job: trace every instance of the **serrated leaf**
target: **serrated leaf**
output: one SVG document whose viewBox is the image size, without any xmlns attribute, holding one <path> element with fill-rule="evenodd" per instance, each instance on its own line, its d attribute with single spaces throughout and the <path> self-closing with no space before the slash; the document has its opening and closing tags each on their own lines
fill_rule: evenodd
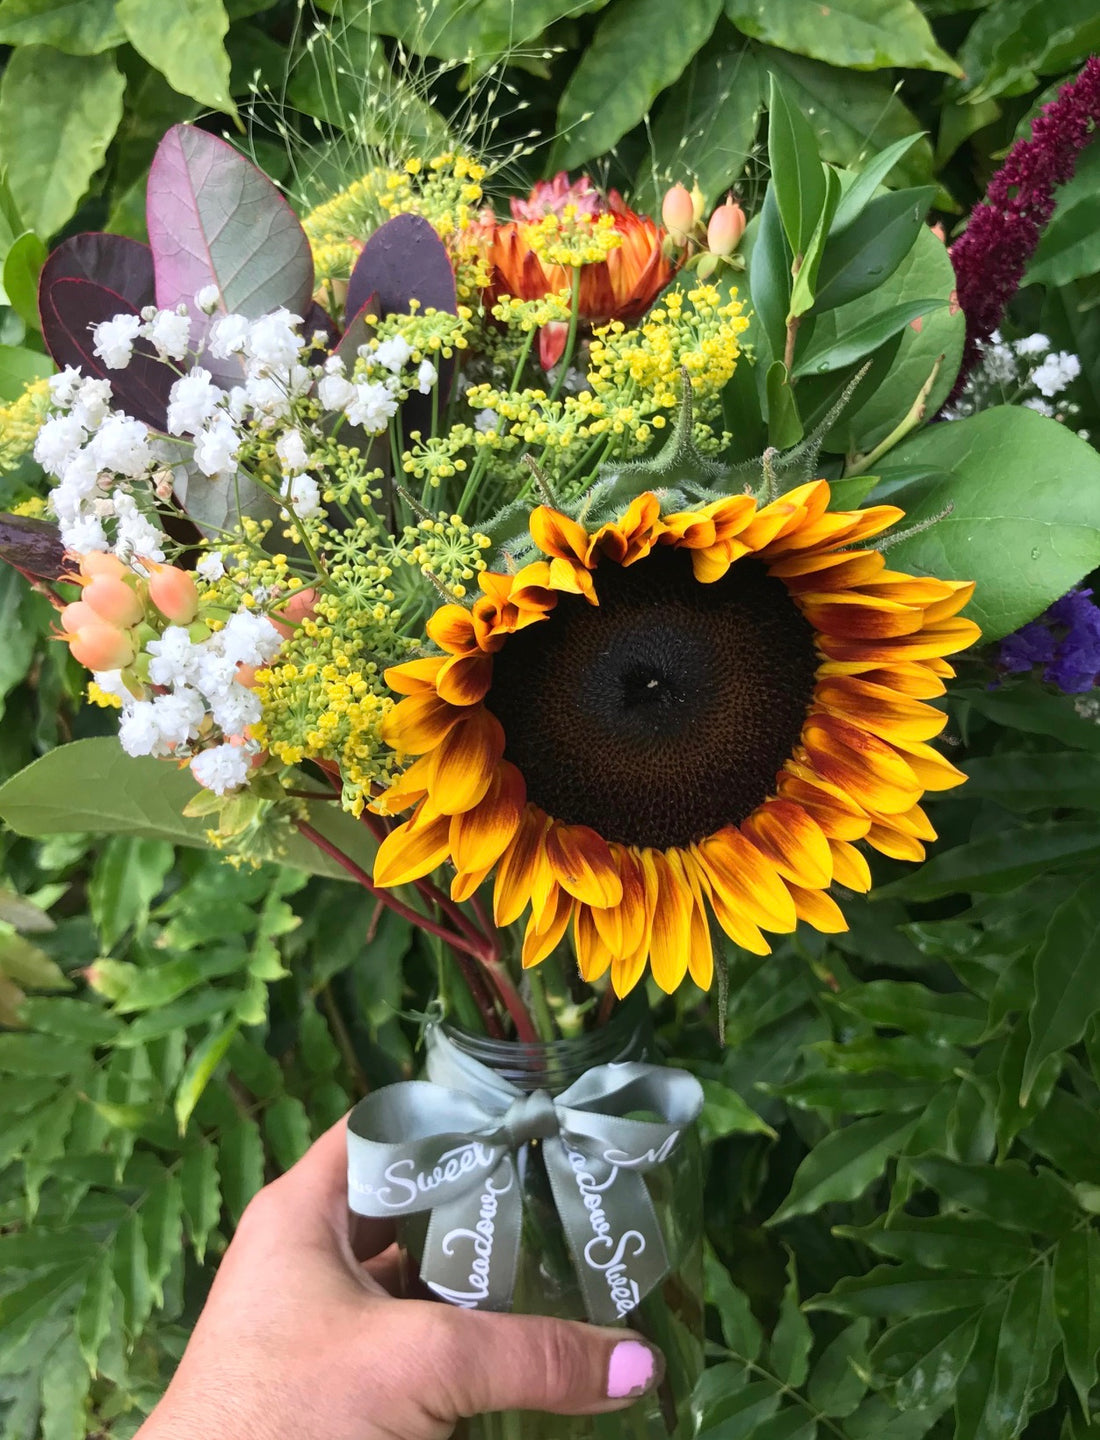
<svg viewBox="0 0 1100 1440">
<path fill-rule="evenodd" d="M 223 42 L 230 25 L 222 0 L 174 0 L 168 9 L 158 0 L 116 0 L 117 17 L 129 42 L 148 63 L 165 77 L 174 90 L 236 118 L 236 108 L 230 96 L 230 59 Z"/>
<path fill-rule="evenodd" d="M 96 859 L 89 884 L 89 904 L 92 917 L 99 930 L 101 946 L 106 954 L 132 926 L 141 929 L 151 903 L 159 893 L 174 861 L 174 850 L 168 842 L 141 837 L 111 836 Z"/>
<path fill-rule="evenodd" d="M 125 82 L 111 55 L 73 56 L 40 44 L 18 47 L 8 61 L 0 85 L 0 151 L 11 193 L 27 223 L 44 239 L 59 230 L 72 215 L 101 163 L 121 118 Z"/>
<path fill-rule="evenodd" d="M 182 1249 L 183 1232 L 182 1221 L 182 1194 L 180 1178 L 170 1171 L 165 1171 L 162 1178 L 151 1186 L 140 1212 L 147 1254 L 149 1279 L 156 1305 L 164 1305 L 164 1282 Z"/>
<path fill-rule="evenodd" d="M 113 48 L 124 40 L 124 34 L 115 14 L 115 0 L 5 0 L 0 13 L 0 43 L 13 46 L 44 45 L 74 55 L 92 55 Z"/>
<path fill-rule="evenodd" d="M 237 1032 L 241 1022 L 234 1020 L 216 1026 L 196 1047 L 188 1058 L 175 1096 L 174 1111 L 180 1134 L 184 1133 L 194 1109 Z"/>
<path fill-rule="evenodd" d="M 890 565 L 906 571 L 977 580 L 976 598 L 966 613 L 982 627 L 984 641 L 998 639 L 1032 619 L 1100 563 L 1100 531 L 1094 522 L 1100 497 L 1100 456 L 1070 429 L 1022 407 L 998 406 L 949 425 L 932 425 L 890 451 L 880 470 L 885 483 L 896 466 L 944 470 L 943 478 L 921 484 L 897 503 L 907 507 L 907 525 L 927 519 L 951 505 L 953 511 L 930 529 L 890 548 Z"/>
<path fill-rule="evenodd" d="M 71 983 L 54 960 L 39 947 L 20 935 L 0 932 L 0 973 L 21 986 L 37 989 L 57 990 L 71 988 Z"/>
<path fill-rule="evenodd" d="M 217 1224 L 221 1210 L 221 1193 L 217 1164 L 217 1153 L 212 1143 L 204 1143 L 185 1153 L 180 1166 L 181 1198 L 189 1236 L 200 1265 L 204 1260 L 209 1239 Z"/>
<path fill-rule="evenodd" d="M 857 1320 L 843 1330 L 827 1345 L 814 1367 L 806 1391 L 807 1399 L 822 1415 L 842 1419 L 856 1409 L 867 1390 L 866 1369 L 866 1348 L 871 1325 L 866 1320 Z"/>
<path fill-rule="evenodd" d="M 812 1213 L 828 1202 L 854 1200 L 875 1180 L 881 1177 L 889 1160 L 900 1152 L 916 1124 L 913 1116 L 879 1115 L 860 1119 L 828 1135 L 813 1148 L 798 1167 L 786 1199 L 771 1218 L 770 1224 L 780 1223 L 797 1215 Z"/>
<path fill-rule="evenodd" d="M 843 0 L 824 9 L 813 0 L 726 0 L 726 15 L 744 34 L 782 49 L 854 70 L 871 70 L 898 66 L 942 71 L 957 76 L 963 74 L 956 62 L 937 45 L 929 24 L 913 0 Z"/>
<path fill-rule="evenodd" d="M 110 1254 L 105 1254 L 89 1271 L 75 1315 L 75 1334 L 86 1366 L 92 1374 L 96 1373 L 100 1349 L 110 1329 L 117 1290 Z"/>
<path fill-rule="evenodd" d="M 45 1035 L 0 1033 L 0 1072 L 21 1076 L 74 1076 L 85 1068 L 89 1058 L 88 1047 L 78 1042 L 60 1042 L 56 1037 Z"/>
<path fill-rule="evenodd" d="M 796 1268 L 793 1255 L 789 1255 L 787 1268 L 788 1278 L 783 1294 L 778 1317 L 771 1336 L 769 1348 L 769 1367 L 785 1385 L 793 1389 L 800 1388 L 806 1379 L 809 1369 L 809 1356 L 813 1343 L 812 1331 L 800 1305 Z"/>
<path fill-rule="evenodd" d="M 296 1163 L 309 1148 L 313 1139 L 309 1117 L 300 1099 L 284 1094 L 274 1101 L 264 1112 L 264 1131 L 276 1164 L 284 1171 Z"/>
<path fill-rule="evenodd" d="M 88 1430 L 87 1401 L 91 1378 L 75 1335 L 66 1334 L 49 1351 L 41 1372 L 42 1412 L 40 1424 L 40 1440 L 85 1440 Z"/>
<path fill-rule="evenodd" d="M 825 1310 L 855 1317 L 894 1318 L 919 1314 L 930 1314 L 980 1305 L 996 1293 L 1002 1282 L 996 1277 L 964 1277 L 926 1270 L 916 1264 L 881 1265 L 864 1275 L 843 1277 L 829 1294 L 815 1297 L 805 1307 L 811 1310 Z"/>
<path fill-rule="evenodd" d="M 677 80 L 694 55 L 705 45 L 721 13 L 722 0 L 684 0 L 677 13 L 677 24 L 669 27 L 667 6 L 660 0 L 618 0 L 606 10 L 564 89 L 558 109 L 557 138 L 549 163 L 551 169 L 571 169 L 612 148 L 619 139 L 641 121 L 660 92 Z"/>
<path fill-rule="evenodd" d="M 706 1298 L 718 1309 L 723 1336 L 728 1347 L 739 1359 L 751 1362 L 758 1357 L 763 1341 L 763 1332 L 753 1314 L 747 1295 L 733 1284 L 728 1272 L 708 1244 L 704 1252 Z"/>
<path fill-rule="evenodd" d="M 139 1334 L 152 1311 L 154 1300 L 154 1291 L 149 1275 L 147 1250 L 140 1213 L 132 1210 L 122 1222 L 115 1234 L 113 1249 L 113 1272 L 122 1299 L 126 1325 L 132 1335 Z"/>
<path fill-rule="evenodd" d="M 81 1272 L 70 1264 L 64 1264 L 36 1275 L 25 1283 L 7 1291 L 0 1299 L 0 1354 L 11 1354 L 32 1330 L 52 1316 L 67 1311 L 67 1303 L 82 1280 Z"/>
<path fill-rule="evenodd" d="M 1100 1009 L 1100 896 L 1094 879 L 1090 877 L 1051 914 L 1041 947 L 1036 953 L 1034 967 L 1034 998 L 1028 1016 L 1030 1041 L 1023 1065 L 1020 1095 L 1020 1105 L 1025 1105 L 1044 1060 L 1067 1049 L 1081 1039 L 1089 1021 Z"/>
<path fill-rule="evenodd" d="M 263 1144 L 258 1127 L 254 1121 L 242 1119 L 239 1123 L 224 1132 L 219 1143 L 219 1168 L 224 1202 L 234 1224 L 238 1223 L 248 1203 L 264 1184 L 264 1153 Z"/>
<path fill-rule="evenodd" d="M 1083 1412 L 1088 1415 L 1090 1408 L 1089 1394 L 1097 1380 L 1097 1355 L 1100 1350 L 1100 1236 L 1094 1228 L 1071 1231 L 1059 1241 L 1053 1267 L 1053 1294 L 1055 1315 L 1061 1337 L 1067 1372 L 1076 1390 Z"/>
<path fill-rule="evenodd" d="M 925 901 L 962 891 L 983 894 L 1005 894 L 1035 876 L 1049 874 L 1054 869 L 1092 860 L 1100 853 L 1100 826 L 1097 822 L 1055 821 L 1004 829 L 939 853 L 910 875 L 878 889 L 875 897 Z"/>
<path fill-rule="evenodd" d="M 74 1041 L 83 1046 L 97 1046 L 107 1044 L 116 1038 L 123 1028 L 122 1023 L 93 999 L 80 999 L 68 997 L 30 998 L 22 1006 L 22 1014 L 27 1024 L 37 1032 L 64 1040 Z"/>
</svg>

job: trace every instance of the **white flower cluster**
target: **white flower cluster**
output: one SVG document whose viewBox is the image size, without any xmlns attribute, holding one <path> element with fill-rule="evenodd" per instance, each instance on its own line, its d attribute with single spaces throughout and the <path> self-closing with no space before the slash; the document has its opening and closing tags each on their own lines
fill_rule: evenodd
<svg viewBox="0 0 1100 1440">
<path fill-rule="evenodd" d="M 210 731 L 212 722 L 226 738 L 220 744 L 199 750 L 190 757 L 191 770 L 200 784 L 221 795 L 246 783 L 256 744 L 245 738 L 245 729 L 262 718 L 259 698 L 241 680 L 240 666 L 258 668 L 273 659 L 283 641 L 278 629 L 265 617 L 243 609 L 231 615 L 222 629 L 195 642 L 186 628 L 168 625 L 159 639 L 148 642 L 145 648 L 150 657 L 149 680 L 164 691 L 146 699 L 133 696 L 118 671 L 100 672 L 94 676 L 101 689 L 122 701 L 119 740 L 129 755 L 186 757 L 194 743 Z"/>
<path fill-rule="evenodd" d="M 134 496 L 134 482 L 147 477 L 156 467 L 155 445 L 145 424 L 111 408 L 111 385 L 107 380 L 85 379 L 79 371 L 69 366 L 50 380 L 53 412 L 37 435 L 33 455 L 44 470 L 59 482 L 50 493 L 50 504 L 58 520 L 62 544 L 77 552 L 112 550 L 123 559 L 138 555 L 157 560 L 164 559 L 162 531 L 152 523 Z M 108 517 L 116 522 L 113 547 L 103 525 Z"/>
<path fill-rule="evenodd" d="M 1081 373 L 1081 362 L 1073 353 L 1053 350 L 1049 337 L 1037 332 L 1012 341 L 1005 340 L 996 330 L 987 342 L 981 345 L 981 360 L 968 378 L 963 392 L 954 405 L 943 412 L 946 419 L 960 419 L 997 404 L 1017 403 L 1047 417 L 1064 421 L 1078 414 L 1079 406 L 1067 400 L 1055 401 Z"/>
<path fill-rule="evenodd" d="M 128 366 L 132 358 L 134 344 L 139 337 L 149 340 L 160 360 L 182 362 L 188 357 L 190 342 L 190 319 L 185 305 L 172 310 L 148 306 L 139 315 L 121 314 L 93 327 L 93 351 L 108 369 L 120 369 Z"/>
</svg>

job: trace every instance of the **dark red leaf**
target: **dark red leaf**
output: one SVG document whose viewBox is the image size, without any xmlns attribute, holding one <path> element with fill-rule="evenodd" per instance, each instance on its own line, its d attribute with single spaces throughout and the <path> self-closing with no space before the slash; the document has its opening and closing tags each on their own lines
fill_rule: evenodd
<svg viewBox="0 0 1100 1440">
<path fill-rule="evenodd" d="M 155 283 L 152 251 L 149 246 L 123 236 L 99 232 L 78 234 L 62 242 L 49 254 L 40 276 L 39 285 L 40 305 L 43 291 L 61 279 L 89 280 L 123 297 L 137 310 L 155 302 Z"/>
<path fill-rule="evenodd" d="M 409 313 L 409 300 L 419 300 L 421 308 L 457 313 L 457 296 L 454 272 L 444 244 L 426 219 L 414 214 L 401 214 L 381 225 L 367 240 L 350 276 L 346 301 L 346 314 L 354 317 L 360 312 L 372 293 L 376 292 L 381 316 L 396 313 Z"/>
<path fill-rule="evenodd" d="M 0 558 L 25 573 L 46 580 L 57 580 L 65 568 L 65 553 L 56 525 L 44 521 L 5 513 L 0 515 Z"/>
</svg>

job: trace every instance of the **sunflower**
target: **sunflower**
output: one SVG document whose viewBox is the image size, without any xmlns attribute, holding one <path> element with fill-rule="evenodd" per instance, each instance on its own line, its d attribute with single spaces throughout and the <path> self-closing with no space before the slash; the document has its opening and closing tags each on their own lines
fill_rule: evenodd
<svg viewBox="0 0 1100 1440">
<path fill-rule="evenodd" d="M 870 873 L 858 840 L 893 858 L 919 860 L 934 832 L 918 802 L 923 792 L 954 787 L 966 777 L 927 744 L 947 718 L 925 701 L 940 695 L 953 671 L 944 658 L 976 640 L 978 626 L 958 616 L 974 585 L 894 572 L 876 549 L 851 548 L 895 523 L 903 512 L 886 504 L 855 512 L 829 511 L 829 485 L 816 480 L 764 506 L 740 494 L 690 512 L 662 515 L 655 494 L 640 494 L 620 518 L 593 531 L 545 505 L 532 512 L 529 531 L 542 556 L 512 575 L 485 571 L 472 609 L 446 604 L 428 619 L 427 633 L 443 653 L 392 667 L 385 678 L 401 698 L 384 721 L 383 737 L 397 752 L 418 757 L 374 806 L 386 813 L 413 809 L 379 847 L 374 878 L 384 887 L 407 883 L 451 861 L 453 899 L 467 899 L 495 869 L 494 919 L 505 927 L 531 906 L 521 951 L 524 966 L 538 964 L 571 929 L 580 973 L 591 982 L 607 972 L 619 996 L 638 984 L 648 962 L 658 986 L 670 993 L 687 975 L 706 989 L 713 975 L 710 915 L 736 944 L 756 954 L 770 953 L 764 932 L 791 933 L 800 919 L 827 933 L 848 928 L 827 888 L 869 889 Z"/>
</svg>

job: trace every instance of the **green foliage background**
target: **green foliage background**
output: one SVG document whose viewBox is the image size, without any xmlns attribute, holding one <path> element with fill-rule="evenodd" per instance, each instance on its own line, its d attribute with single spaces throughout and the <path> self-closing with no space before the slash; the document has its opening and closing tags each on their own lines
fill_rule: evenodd
<svg viewBox="0 0 1100 1440">
<path fill-rule="evenodd" d="M 711 1366 L 698 1394 L 699 1431 L 711 1440 L 1047 1440 L 1100 1438 L 1100 887 L 1100 707 L 1024 683 L 993 690 L 979 659 L 952 694 L 949 732 L 971 783 L 934 804 L 941 843 L 919 871 L 879 861 L 873 898 L 847 897 L 848 935 L 799 934 L 766 960 L 734 957 L 723 1049 L 710 1012 L 685 996 L 656 1012 L 665 1050 L 705 1079 Z M 85 835 L 81 784 L 111 775 L 110 717 L 81 705 L 81 674 L 49 634 L 50 608 L 7 568 L 0 571 L 0 781 L 74 738 L 50 782 L 57 809 L 48 834 L 21 835 L 19 784 L 3 791 L 0 893 L 0 1414 L 7 1440 L 132 1436 L 171 1372 L 220 1256 L 249 1198 L 365 1091 L 408 1073 L 414 1029 L 401 1016 L 429 991 L 438 958 L 424 940 L 297 849 L 290 864 L 234 869 L 203 845 L 202 824 L 179 821 L 170 768 L 152 762 L 146 782 L 117 787 L 111 834 Z M 731 184 L 754 209 L 763 194 L 766 76 L 778 74 L 829 160 L 844 165 L 914 135 L 888 183 L 935 186 L 935 207 L 948 229 L 970 208 L 1012 137 L 1100 41 L 1100 17 L 1089 0 L 679 0 L 441 0 L 426 12 L 402 0 L 303 11 L 289 0 L 0 0 L 0 262 L 0 401 L 48 369 L 36 330 L 32 280 L 45 245 L 84 228 L 141 235 L 145 172 L 162 131 L 184 118 L 239 136 L 303 203 L 353 168 L 371 124 L 343 122 L 362 75 L 405 95 L 396 56 L 403 45 L 427 79 L 401 112 L 412 132 L 441 133 L 439 114 L 484 104 L 497 116 L 496 144 L 535 134 L 514 170 L 532 175 L 612 155 L 598 174 L 653 205 L 669 177 L 695 174 L 712 202 Z M 1081 356 L 1078 424 L 1100 434 L 1100 144 L 1065 191 L 1017 303 L 1016 321 Z M 1024 518 L 1043 512 L 1042 456 L 1020 441 L 1003 470 Z M 464 86 L 505 55 L 507 87 Z M 29 481 L 26 471 L 0 478 L 0 508 Z M 919 467 L 934 431 L 890 462 Z M 309 42 L 316 20 L 332 25 L 329 49 Z M 873 394 L 860 433 L 873 439 Z M 252 106 L 267 86 L 281 103 Z"/>
</svg>

